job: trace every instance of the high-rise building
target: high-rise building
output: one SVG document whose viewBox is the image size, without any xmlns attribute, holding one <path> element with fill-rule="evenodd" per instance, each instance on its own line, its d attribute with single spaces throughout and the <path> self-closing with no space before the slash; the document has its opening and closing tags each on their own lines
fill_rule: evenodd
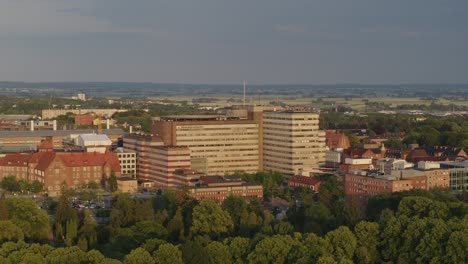
<svg viewBox="0 0 468 264">
<path fill-rule="evenodd" d="M 252 120 L 247 120 L 237 117 L 215 116 L 204 115 L 200 116 L 188 115 L 190 116 L 172 116 L 155 119 L 153 122 L 152 131 L 154 135 L 160 137 L 166 146 L 178 146 L 189 147 L 191 158 L 191 169 L 210 175 L 222 175 L 240 170 L 250 173 L 254 173 L 258 171 L 260 167 L 259 140 L 259 127 L 258 123 Z"/>
<path fill-rule="evenodd" d="M 263 115 L 263 169 L 268 170 L 277 171 L 289 175 L 293 175 L 306 174 L 310 172 L 317 172 L 320 166 L 325 160 L 325 132 L 319 130 L 319 115 L 315 113 L 305 112 L 265 112 Z"/>
<path fill-rule="evenodd" d="M 137 178 L 140 180 L 154 180 L 154 162 L 152 153 L 154 152 L 154 147 L 164 145 L 160 138 L 148 135 L 131 134 L 123 138 L 123 147 L 125 152 L 133 152 L 137 153 Z"/>
</svg>

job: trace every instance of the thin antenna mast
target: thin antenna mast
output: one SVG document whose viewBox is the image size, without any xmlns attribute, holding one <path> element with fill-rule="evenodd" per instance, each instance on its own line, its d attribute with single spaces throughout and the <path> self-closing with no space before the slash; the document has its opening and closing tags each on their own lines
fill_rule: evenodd
<svg viewBox="0 0 468 264">
<path fill-rule="evenodd" d="M 243 84 L 243 105 L 245 108 L 246 98 L 246 82 L 244 79 Z"/>
</svg>

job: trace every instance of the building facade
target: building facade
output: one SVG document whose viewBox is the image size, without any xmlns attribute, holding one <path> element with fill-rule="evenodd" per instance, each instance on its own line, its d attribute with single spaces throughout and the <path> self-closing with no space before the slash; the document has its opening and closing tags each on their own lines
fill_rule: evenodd
<svg viewBox="0 0 468 264">
<path fill-rule="evenodd" d="M 42 183 L 44 187 L 44 191 L 50 196 L 57 196 L 65 188 L 73 189 L 92 182 L 101 183 L 113 174 L 119 177 L 121 173 L 118 159 L 116 153 L 67 153 L 45 152 L 39 152 L 30 154 L 9 154 L 0 160 L 0 180 L 7 176 L 16 176 L 17 179 L 23 179 L 31 182 L 36 180 Z"/>
<path fill-rule="evenodd" d="M 235 117 L 205 116 L 174 116 L 161 118 L 153 121 L 152 131 L 154 135 L 159 136 L 166 146 L 171 146 L 186 147 L 190 150 L 191 160 L 191 168 L 196 171 L 209 175 L 222 175 L 239 170 L 245 171 L 249 173 L 254 173 L 258 171 L 260 167 L 259 146 L 259 125 L 255 122 L 251 120 L 245 120 Z"/>
<path fill-rule="evenodd" d="M 191 196 L 198 200 L 208 199 L 212 199 L 219 204 L 223 203 L 225 199 L 231 195 L 233 196 L 242 197 L 249 199 L 263 199 L 263 186 L 261 185 L 249 184 L 244 182 L 239 179 L 231 179 L 228 177 L 213 176 L 211 177 L 200 177 L 200 183 L 195 187 L 189 189 L 188 192 Z"/>
<path fill-rule="evenodd" d="M 123 138 L 123 146 L 124 152 L 137 153 L 137 157 L 136 172 L 138 180 L 143 180 L 141 181 L 150 180 L 154 180 L 154 162 L 153 157 L 154 147 L 159 146 L 165 145 L 159 137 L 155 137 L 151 135 L 130 134 Z"/>
<path fill-rule="evenodd" d="M 321 183 L 320 179 L 316 177 L 304 176 L 297 175 L 289 178 L 288 179 L 288 187 L 293 188 L 301 187 L 308 188 L 318 193 Z"/>
<path fill-rule="evenodd" d="M 116 152 L 119 160 L 121 170 L 121 174 L 127 176 L 131 178 L 136 178 L 137 174 L 137 160 L 136 156 L 137 156 L 135 152 L 126 152 L 122 150 L 121 152 Z"/>
<path fill-rule="evenodd" d="M 263 115 L 263 168 L 266 170 L 278 171 L 287 175 L 298 175 L 310 171 L 315 172 L 319 171 L 319 166 L 323 164 L 325 160 L 325 133 L 319 129 L 319 115 L 314 113 L 300 112 L 265 112 Z"/>
</svg>

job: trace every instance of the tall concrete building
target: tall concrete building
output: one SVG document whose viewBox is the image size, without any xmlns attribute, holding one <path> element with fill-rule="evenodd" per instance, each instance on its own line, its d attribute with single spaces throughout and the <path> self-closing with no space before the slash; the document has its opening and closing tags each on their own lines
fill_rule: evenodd
<svg viewBox="0 0 468 264">
<path fill-rule="evenodd" d="M 260 163 L 259 124 L 252 120 L 248 120 L 237 117 L 215 116 L 206 115 L 198 116 L 191 115 L 187 116 L 172 116 L 154 119 L 152 127 L 152 133 L 156 136 L 160 137 L 166 146 L 181 146 L 189 148 L 191 157 L 191 168 L 196 171 L 204 173 L 208 175 L 222 175 L 233 172 L 237 170 L 242 170 L 251 173 L 257 172 L 260 168 Z"/>
<path fill-rule="evenodd" d="M 163 143 L 160 138 L 149 135 L 130 134 L 123 138 L 123 147 L 125 152 L 133 152 L 137 153 L 137 169 L 136 171 L 138 180 L 154 180 L 154 170 L 155 172 L 154 159 L 152 154 L 154 151 L 154 147 L 159 146 L 163 146 Z"/>
<path fill-rule="evenodd" d="M 138 180 L 150 181 L 154 183 L 155 187 L 160 188 L 179 188 L 187 184 L 186 178 L 175 175 L 175 171 L 180 170 L 189 170 L 191 165 L 190 151 L 187 147 L 169 146 L 164 146 L 164 145 L 160 137 L 152 135 L 130 134 L 123 138 L 123 141 L 125 153 L 130 152 L 134 152 L 138 153 L 137 164 L 137 176 Z"/>
<path fill-rule="evenodd" d="M 317 172 L 319 167 L 325 160 L 325 132 L 319 130 L 319 115 L 314 113 L 306 112 L 264 112 L 263 117 L 263 169 L 277 171 L 289 175 L 306 174 L 312 172 Z"/>
</svg>

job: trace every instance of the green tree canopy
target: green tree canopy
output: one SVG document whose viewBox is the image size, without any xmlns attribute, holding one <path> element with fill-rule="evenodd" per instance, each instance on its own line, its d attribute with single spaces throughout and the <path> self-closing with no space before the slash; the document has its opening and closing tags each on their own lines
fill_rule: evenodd
<svg viewBox="0 0 468 264">
<path fill-rule="evenodd" d="M 200 202 L 193 210 L 193 221 L 191 231 L 194 234 L 200 234 L 198 235 L 206 234 L 215 237 L 228 233 L 233 227 L 233 223 L 231 218 L 229 214 L 221 209 L 213 200 L 207 199 Z"/>
</svg>

